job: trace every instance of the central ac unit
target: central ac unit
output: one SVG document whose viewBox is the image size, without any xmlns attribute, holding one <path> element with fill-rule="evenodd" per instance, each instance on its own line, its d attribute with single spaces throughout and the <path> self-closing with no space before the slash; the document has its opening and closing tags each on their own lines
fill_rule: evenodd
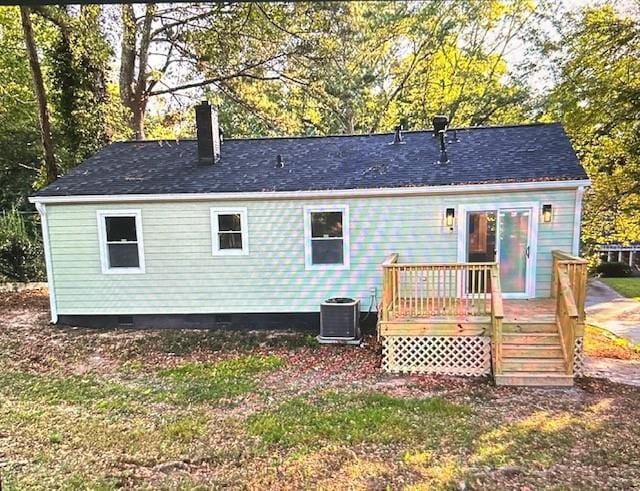
<svg viewBox="0 0 640 491">
<path fill-rule="evenodd" d="M 320 309 L 320 334 L 317 339 L 321 343 L 330 343 L 359 344 L 361 340 L 360 323 L 360 301 L 355 299 L 338 297 L 339 298 L 331 298 L 323 302 Z"/>
</svg>

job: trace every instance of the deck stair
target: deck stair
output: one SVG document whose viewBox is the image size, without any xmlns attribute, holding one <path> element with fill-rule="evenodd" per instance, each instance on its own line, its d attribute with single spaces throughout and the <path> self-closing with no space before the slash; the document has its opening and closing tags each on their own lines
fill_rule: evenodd
<svg viewBox="0 0 640 491">
<path fill-rule="evenodd" d="M 495 374 L 496 385 L 564 387 L 573 385 L 573 376 L 567 374 L 566 364 L 562 349 L 558 328 L 555 323 L 525 322 L 507 322 L 503 323 L 502 340 L 502 355 L 501 374 Z"/>
</svg>

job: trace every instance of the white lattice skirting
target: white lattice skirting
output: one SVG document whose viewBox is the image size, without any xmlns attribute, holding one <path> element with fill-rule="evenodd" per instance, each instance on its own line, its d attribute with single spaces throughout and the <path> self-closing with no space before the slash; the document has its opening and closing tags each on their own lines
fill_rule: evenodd
<svg viewBox="0 0 640 491">
<path fill-rule="evenodd" d="M 490 374 L 491 368 L 490 360 L 491 356 L 490 338 L 481 336 L 386 336 L 382 338 L 383 354 L 382 367 L 384 371 L 392 373 L 428 373 L 454 375 L 477 376 Z"/>
<path fill-rule="evenodd" d="M 584 337 L 576 337 L 575 341 L 574 354 L 574 375 L 580 377 L 584 375 Z"/>
</svg>

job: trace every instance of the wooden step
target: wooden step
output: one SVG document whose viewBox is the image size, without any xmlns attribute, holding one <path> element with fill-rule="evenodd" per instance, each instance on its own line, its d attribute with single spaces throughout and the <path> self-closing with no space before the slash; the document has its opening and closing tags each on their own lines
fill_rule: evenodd
<svg viewBox="0 0 640 491">
<path fill-rule="evenodd" d="M 508 372 L 495 376 L 495 383 L 499 386 L 527 386 L 550 387 L 569 387 L 573 386 L 574 382 L 573 376 L 564 374 L 555 374 L 532 372 Z"/>
<path fill-rule="evenodd" d="M 524 322 L 517 322 L 513 323 L 507 322 L 503 322 L 503 333 L 557 333 L 558 329 L 555 323 L 549 322 L 550 323 L 530 322 L 532 323 Z"/>
<path fill-rule="evenodd" d="M 539 333 L 540 332 L 532 333 L 503 333 L 503 346 L 509 344 L 520 344 L 543 345 L 560 345 L 560 339 L 559 334 L 555 333 L 545 333 L 547 332 Z"/>
<path fill-rule="evenodd" d="M 546 359 L 534 358 L 508 358 L 504 357 L 502 363 L 503 372 L 548 372 L 565 373 L 565 366 L 563 358 L 550 358 Z"/>
<path fill-rule="evenodd" d="M 520 344 L 503 344 L 502 351 L 503 359 L 512 358 L 554 359 L 563 359 L 563 353 L 560 345 L 542 345 Z"/>
</svg>

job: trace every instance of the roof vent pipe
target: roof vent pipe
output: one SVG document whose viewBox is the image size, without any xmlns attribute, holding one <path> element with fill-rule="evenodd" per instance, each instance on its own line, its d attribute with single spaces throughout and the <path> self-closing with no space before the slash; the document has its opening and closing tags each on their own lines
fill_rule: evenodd
<svg viewBox="0 0 640 491">
<path fill-rule="evenodd" d="M 405 144 L 404 138 L 402 132 L 402 125 L 399 125 L 395 127 L 394 140 L 390 143 L 395 145 L 400 144 Z"/>
<path fill-rule="evenodd" d="M 443 164 L 445 164 L 449 162 L 444 137 L 444 131 L 440 133 L 440 155 L 439 162 Z"/>
<path fill-rule="evenodd" d="M 215 163 L 220 158 L 221 148 L 221 131 L 218 125 L 218 113 L 216 108 L 212 106 L 205 100 L 195 107 L 198 154 L 198 163 L 208 165 Z"/>
<path fill-rule="evenodd" d="M 446 149 L 445 139 L 445 135 L 448 125 L 448 118 L 445 116 L 435 116 L 433 119 L 434 135 L 439 138 L 440 148 L 440 155 L 439 162 L 443 164 L 448 163 L 449 161 Z"/>
<path fill-rule="evenodd" d="M 276 159 L 276 168 L 283 168 L 285 164 L 284 161 L 284 160 L 281 154 L 277 154 Z"/>
</svg>

